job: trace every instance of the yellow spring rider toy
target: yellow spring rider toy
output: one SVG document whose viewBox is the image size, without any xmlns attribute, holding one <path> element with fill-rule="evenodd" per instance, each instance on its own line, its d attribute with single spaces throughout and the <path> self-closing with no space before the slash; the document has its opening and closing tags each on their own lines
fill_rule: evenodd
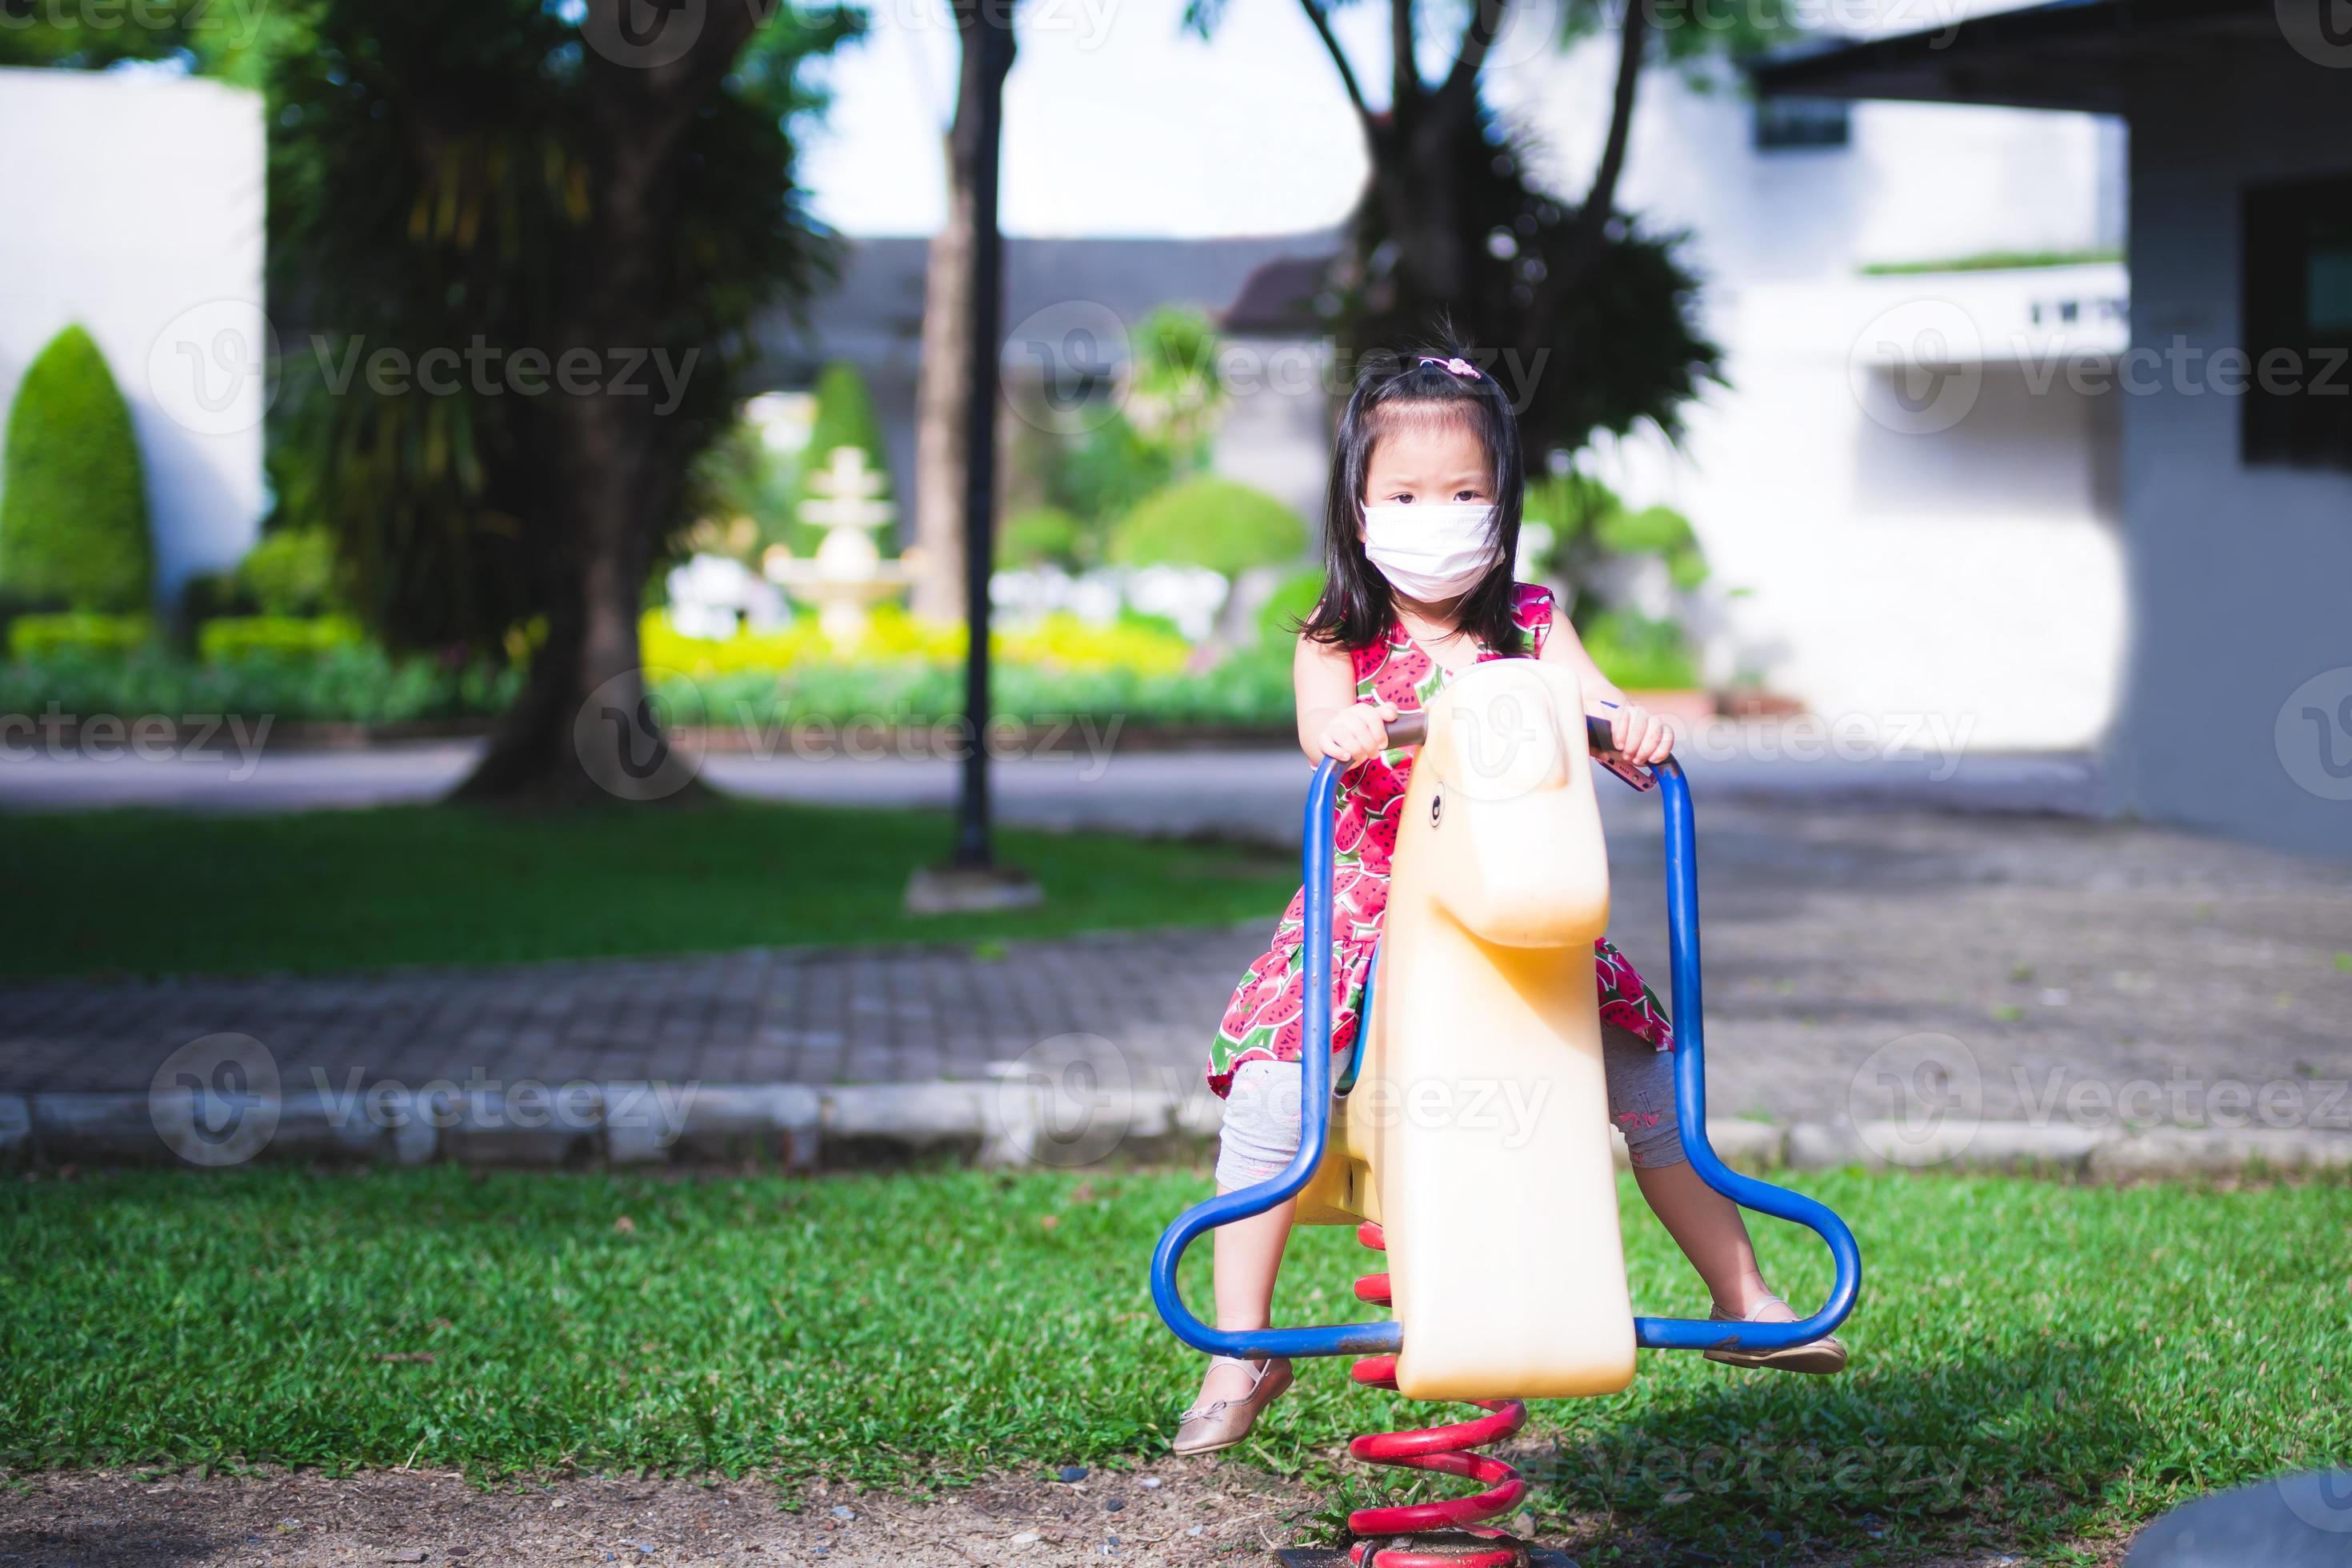
<svg viewBox="0 0 2352 1568">
<path fill-rule="evenodd" d="M 1351 1561 L 1366 1568 L 1508 1568 L 1528 1563 L 1525 1545 L 1482 1523 L 1517 1508 L 1526 1484 L 1507 1462 L 1475 1451 L 1519 1430 L 1527 1399 L 1618 1393 L 1633 1381 L 1636 1348 L 1775 1350 L 1826 1336 L 1851 1312 L 1860 1288 L 1860 1258 L 1851 1230 L 1824 1205 L 1727 1168 L 1707 1144 L 1694 829 L 1686 781 L 1673 759 L 1654 769 L 1664 813 L 1676 1104 L 1685 1155 L 1706 1183 L 1748 1209 L 1810 1226 L 1830 1247 L 1836 1275 L 1826 1303 L 1813 1316 L 1784 1324 L 1636 1318 L 1626 1282 L 1606 1105 L 1592 945 L 1608 926 L 1610 879 L 1589 758 L 1609 747 L 1607 724 L 1587 719 L 1574 673 L 1528 659 L 1480 664 L 1389 731 L 1391 745 L 1422 745 L 1402 810 L 1382 941 L 1354 1055 L 1334 1098 L 1330 1054 L 1333 808 L 1341 765 L 1327 759 L 1315 773 L 1305 816 L 1304 1125 L 1298 1154 L 1271 1180 L 1194 1205 L 1167 1228 L 1151 1264 L 1154 1302 L 1176 1337 L 1200 1352 L 1238 1357 L 1357 1356 L 1355 1381 L 1416 1399 L 1471 1402 L 1488 1414 L 1454 1426 L 1356 1437 L 1355 1458 L 1460 1476 L 1485 1489 L 1467 1498 L 1354 1511 Z M 1223 1332 L 1193 1315 L 1176 1289 L 1181 1254 L 1201 1233 L 1296 1197 L 1297 1224 L 1352 1224 L 1389 1267 L 1357 1282 L 1360 1298 L 1394 1310 L 1387 1322 Z"/>
</svg>

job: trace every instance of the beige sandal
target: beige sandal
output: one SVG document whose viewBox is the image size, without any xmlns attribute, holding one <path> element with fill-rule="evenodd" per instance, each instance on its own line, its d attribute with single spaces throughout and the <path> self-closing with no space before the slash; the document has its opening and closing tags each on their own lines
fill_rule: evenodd
<svg viewBox="0 0 2352 1568">
<path fill-rule="evenodd" d="M 1848 1361 L 1848 1349 L 1832 1334 L 1775 1351 L 1761 1352 L 1729 1349 L 1710 1350 L 1705 1352 L 1705 1359 L 1725 1364 L 1827 1375 L 1843 1371 Z M 1711 1305 L 1710 1321 L 1758 1321 L 1752 1317 L 1741 1318 Z"/>
<path fill-rule="evenodd" d="M 1237 1358 L 1213 1357 L 1212 1364 L 1233 1364 L 1249 1369 L 1254 1374 L 1251 1390 L 1240 1399 L 1222 1400 L 1189 1409 L 1182 1414 L 1171 1450 L 1180 1456 L 1206 1454 L 1234 1446 L 1247 1437 L 1259 1414 L 1291 1385 L 1294 1380 L 1290 1361 L 1278 1357 L 1258 1363 Z"/>
</svg>

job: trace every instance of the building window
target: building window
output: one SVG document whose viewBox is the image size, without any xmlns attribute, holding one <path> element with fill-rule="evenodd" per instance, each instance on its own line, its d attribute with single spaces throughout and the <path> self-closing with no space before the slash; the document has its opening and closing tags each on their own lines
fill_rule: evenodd
<svg viewBox="0 0 2352 1568">
<path fill-rule="evenodd" d="M 1759 96 L 1753 102 L 1752 143 L 1759 151 L 1845 147 L 1851 142 L 1851 106 L 1843 100 Z"/>
<path fill-rule="evenodd" d="M 2251 369 L 2241 428 L 2244 461 L 2352 468 L 2352 177 L 2250 189 L 2244 197 L 2242 313 Z"/>
</svg>

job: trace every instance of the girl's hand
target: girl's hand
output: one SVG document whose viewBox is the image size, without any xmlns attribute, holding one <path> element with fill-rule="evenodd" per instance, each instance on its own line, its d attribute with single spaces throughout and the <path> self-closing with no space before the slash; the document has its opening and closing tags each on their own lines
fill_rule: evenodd
<svg viewBox="0 0 2352 1568">
<path fill-rule="evenodd" d="M 1325 727 L 1319 741 L 1321 754 L 1352 764 L 1387 750 L 1386 723 L 1398 718 L 1398 709 L 1393 703 L 1382 702 L 1376 705 L 1359 703 L 1339 710 Z"/>
<path fill-rule="evenodd" d="M 1610 720 L 1613 748 L 1628 762 L 1647 765 L 1664 762 L 1672 754 L 1674 737 L 1664 718 L 1636 704 L 1625 703 L 1602 715 Z"/>
</svg>

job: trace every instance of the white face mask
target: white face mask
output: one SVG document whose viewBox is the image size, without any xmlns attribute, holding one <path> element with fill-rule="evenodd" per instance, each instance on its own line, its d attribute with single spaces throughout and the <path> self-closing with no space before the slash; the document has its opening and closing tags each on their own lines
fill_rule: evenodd
<svg viewBox="0 0 2352 1568">
<path fill-rule="evenodd" d="M 1367 505 L 1363 509 L 1365 554 L 1394 588 L 1412 598 L 1431 602 L 1453 598 L 1471 589 L 1492 567 L 1497 556 L 1491 535 L 1495 508 L 1486 503 Z"/>
</svg>

